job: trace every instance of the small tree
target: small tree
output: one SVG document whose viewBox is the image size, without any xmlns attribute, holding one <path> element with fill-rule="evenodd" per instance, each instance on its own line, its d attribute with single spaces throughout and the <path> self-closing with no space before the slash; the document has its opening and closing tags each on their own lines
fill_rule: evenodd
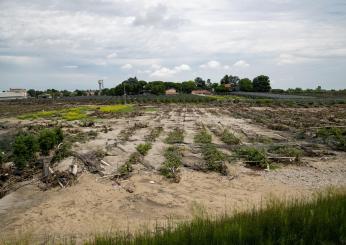
<svg viewBox="0 0 346 245">
<path fill-rule="evenodd" d="M 28 163 L 29 163 L 35 159 L 35 153 L 38 152 L 39 148 L 37 138 L 35 135 L 27 133 L 20 133 L 15 139 L 13 146 L 14 163 L 15 165 L 18 169 L 22 169 L 28 165 Z"/>
<path fill-rule="evenodd" d="M 260 76 L 254 78 L 253 81 L 253 90 L 256 92 L 269 92 L 271 90 L 270 81 L 269 77 L 264 75 L 260 75 Z"/>
<path fill-rule="evenodd" d="M 239 83 L 239 87 L 240 91 L 242 91 L 249 92 L 253 90 L 253 85 L 251 80 L 247 78 L 244 78 L 240 80 Z"/>
</svg>

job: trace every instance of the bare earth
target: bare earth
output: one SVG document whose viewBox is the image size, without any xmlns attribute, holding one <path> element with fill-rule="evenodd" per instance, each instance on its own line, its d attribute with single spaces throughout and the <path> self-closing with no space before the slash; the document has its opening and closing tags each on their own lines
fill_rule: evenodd
<svg viewBox="0 0 346 245">
<path fill-rule="evenodd" d="M 172 183 L 160 175 L 157 171 L 164 159 L 162 154 L 166 146 L 164 140 L 168 132 L 177 126 L 185 129 L 185 154 L 184 161 L 201 161 L 200 156 L 193 152 L 193 137 L 200 122 L 206 125 L 216 125 L 234 132 L 246 144 L 250 136 L 261 135 L 280 141 L 295 141 L 286 133 L 267 129 L 252 123 L 248 120 L 233 117 L 231 113 L 225 113 L 212 108 L 173 107 L 169 106 L 133 119 L 101 119 L 96 125 L 106 125 L 114 130 L 104 133 L 99 133 L 96 139 L 88 142 L 74 145 L 76 151 L 84 152 L 100 149 L 107 150 L 108 155 L 103 159 L 111 165 L 105 168 L 105 178 L 83 171 L 76 185 L 66 188 L 57 188 L 43 192 L 34 184 L 22 188 L 0 199 L 0 238 L 14 238 L 19 234 L 29 234 L 38 238 L 49 234 L 59 236 L 70 235 L 84 237 L 94 233 L 120 230 L 133 231 L 163 226 L 170 220 L 174 222 L 188 220 L 195 216 L 205 213 L 213 216 L 251 208 L 263 204 L 265 200 L 273 196 L 281 198 L 306 197 L 314 191 L 331 186 L 346 186 L 346 153 L 336 152 L 336 156 L 317 158 L 303 158 L 302 165 L 287 165 L 271 171 L 258 170 L 247 168 L 240 160 L 228 164 L 231 176 L 222 176 L 217 173 L 204 173 L 182 168 L 180 183 Z M 156 170 L 150 170 L 142 165 L 136 165 L 133 175 L 127 180 L 121 181 L 121 187 L 106 177 L 126 161 L 137 145 L 144 142 L 144 138 L 152 127 L 162 126 L 165 130 L 156 141 L 144 160 Z M 120 131 L 138 122 L 147 123 L 148 127 L 136 130 L 127 142 L 119 142 L 118 138 Z M 64 160 L 60 167 L 71 164 L 73 157 Z M 213 143 L 222 144 L 219 139 L 213 134 Z M 131 194 L 124 189 L 129 185 L 135 191 Z M 228 153 L 232 154 L 231 150 L 222 148 Z M 118 141 L 117 148 L 113 145 Z"/>
</svg>

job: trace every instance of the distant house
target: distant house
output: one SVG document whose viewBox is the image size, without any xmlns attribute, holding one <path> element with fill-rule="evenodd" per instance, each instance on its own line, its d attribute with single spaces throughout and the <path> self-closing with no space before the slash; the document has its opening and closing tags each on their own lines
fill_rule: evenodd
<svg viewBox="0 0 346 245">
<path fill-rule="evenodd" d="M 237 84 L 233 83 L 227 83 L 229 84 L 224 84 L 224 86 L 227 90 L 228 88 L 228 91 L 236 91 L 237 89 Z"/>
<path fill-rule="evenodd" d="M 206 90 L 194 90 L 190 93 L 196 95 L 212 95 L 212 93 L 210 91 Z"/>
<path fill-rule="evenodd" d="M 38 94 L 38 98 L 43 99 L 52 99 L 52 95 L 48 93 L 44 93 L 39 95 Z"/>
<path fill-rule="evenodd" d="M 165 92 L 166 95 L 176 95 L 177 93 L 176 89 L 172 88 L 171 89 L 167 89 Z"/>
<path fill-rule="evenodd" d="M 26 99 L 27 97 L 27 93 L 26 89 L 14 89 L 10 88 L 10 89 L 11 90 L 0 93 L 0 100 L 5 100 L 22 99 Z"/>
</svg>

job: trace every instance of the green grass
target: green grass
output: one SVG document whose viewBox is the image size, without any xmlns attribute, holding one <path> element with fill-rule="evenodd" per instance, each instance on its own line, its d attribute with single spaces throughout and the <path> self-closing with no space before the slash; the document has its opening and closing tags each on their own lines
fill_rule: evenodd
<svg viewBox="0 0 346 245">
<path fill-rule="evenodd" d="M 152 144 L 148 142 L 145 143 L 141 144 L 139 144 L 136 148 L 136 149 L 140 154 L 144 156 L 147 155 L 148 151 L 152 148 Z"/>
<path fill-rule="evenodd" d="M 327 128 L 322 128 L 317 131 L 316 136 L 318 138 L 319 138 L 326 144 L 332 148 L 337 150 L 346 151 L 346 128 L 339 128 L 331 127 L 329 128 L 325 127 Z"/>
<path fill-rule="evenodd" d="M 346 238 L 346 192 L 344 188 L 343 190 L 333 190 L 323 194 L 316 195 L 312 200 L 306 199 L 292 199 L 285 201 L 272 201 L 263 209 L 254 209 L 247 212 L 243 212 L 230 216 L 226 215 L 217 219 L 203 218 L 199 218 L 179 225 L 174 229 L 169 227 L 162 231 L 158 230 L 152 233 L 147 232 L 133 236 L 126 234 L 110 235 L 112 234 L 97 236 L 87 244 L 100 245 L 109 245 L 113 244 L 122 245 L 181 245 L 188 244 L 192 245 L 227 244 L 340 244 L 345 244 Z"/>
<path fill-rule="evenodd" d="M 67 121 L 72 121 L 86 119 L 87 117 L 88 116 L 84 113 L 82 112 L 70 111 L 68 112 L 67 112 L 63 114 L 62 115 L 62 119 L 66 120 Z"/>
<path fill-rule="evenodd" d="M 211 143 L 212 141 L 212 135 L 207 132 L 208 131 L 204 129 L 204 130 L 199 131 L 194 137 L 194 142 L 200 144 L 204 144 Z"/>
<path fill-rule="evenodd" d="M 121 104 L 117 105 L 101 106 L 99 109 L 99 111 L 106 113 L 124 113 L 133 112 L 134 110 L 134 106 L 132 105 L 124 105 Z"/>
<path fill-rule="evenodd" d="M 237 145 L 241 143 L 239 142 L 241 142 L 239 138 L 237 138 L 234 134 L 229 131 L 230 130 L 225 129 L 222 133 L 220 138 L 222 142 L 223 141 L 225 144 L 232 145 Z"/>
<path fill-rule="evenodd" d="M 170 132 L 169 133 L 166 139 L 165 140 L 166 143 L 168 144 L 183 143 L 184 139 L 184 130 L 177 128 L 172 131 Z"/>
<path fill-rule="evenodd" d="M 298 148 L 297 147 L 284 145 L 285 146 L 278 146 L 272 147 L 268 150 L 270 153 L 274 153 L 284 157 L 293 157 L 297 160 L 295 161 L 299 161 L 304 154 L 304 151 Z"/>
<path fill-rule="evenodd" d="M 156 112 L 159 110 L 157 108 L 151 107 L 147 107 L 149 108 L 145 108 L 144 111 L 147 112 Z"/>
</svg>

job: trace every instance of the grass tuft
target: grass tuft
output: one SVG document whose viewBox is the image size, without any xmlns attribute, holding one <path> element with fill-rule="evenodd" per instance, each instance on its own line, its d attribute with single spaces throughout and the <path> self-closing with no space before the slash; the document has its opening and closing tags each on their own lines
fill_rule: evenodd
<svg viewBox="0 0 346 245">
<path fill-rule="evenodd" d="M 166 139 L 165 140 L 167 144 L 183 143 L 184 139 L 184 130 L 182 129 L 177 128 L 172 131 L 170 132 L 169 133 Z"/>
</svg>

